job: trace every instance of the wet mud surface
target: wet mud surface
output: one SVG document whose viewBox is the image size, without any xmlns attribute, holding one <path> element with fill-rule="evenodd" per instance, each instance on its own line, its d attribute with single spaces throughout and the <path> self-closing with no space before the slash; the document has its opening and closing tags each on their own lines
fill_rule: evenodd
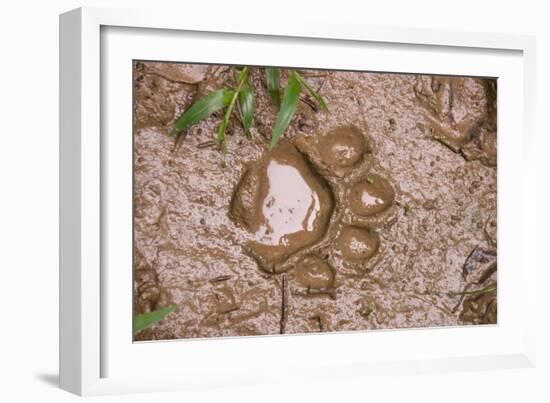
<svg viewBox="0 0 550 403">
<path fill-rule="evenodd" d="M 326 99 L 331 113 L 324 113 L 305 95 L 283 138 L 272 151 L 267 148 L 277 112 L 265 88 L 264 69 L 250 68 L 250 81 L 255 93 L 256 116 L 248 138 L 235 118 L 229 123 L 226 166 L 221 167 L 221 151 L 213 141 L 222 114 L 216 114 L 189 129 L 176 140 L 167 135 L 180 114 L 201 96 L 230 82 L 236 71 L 234 67 L 137 62 L 134 66 L 134 307 L 135 315 L 177 303 L 178 309 L 162 321 L 136 335 L 136 341 L 186 338 L 488 324 L 497 323 L 496 283 L 497 279 L 496 243 L 497 173 L 496 80 L 473 78 L 351 72 L 299 70 L 301 75 Z M 282 86 L 290 72 L 282 68 Z"/>
</svg>

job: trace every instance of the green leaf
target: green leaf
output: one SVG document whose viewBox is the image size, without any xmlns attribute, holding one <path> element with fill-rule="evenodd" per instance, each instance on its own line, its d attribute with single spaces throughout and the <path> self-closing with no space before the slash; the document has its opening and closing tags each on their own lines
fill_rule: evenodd
<svg viewBox="0 0 550 403">
<path fill-rule="evenodd" d="M 329 112 L 328 106 L 327 105 L 323 97 L 317 92 L 296 72 L 294 72 L 294 73 L 299 81 L 308 91 L 315 99 L 323 109 L 327 112 Z"/>
<path fill-rule="evenodd" d="M 278 68 L 266 67 L 266 78 L 267 88 L 272 100 L 273 104 L 279 108 L 281 102 L 280 95 L 280 73 Z"/>
<path fill-rule="evenodd" d="M 227 148 L 225 132 L 229 122 L 232 113 L 234 108 L 235 103 L 242 88 L 248 76 L 248 68 L 246 67 L 241 70 L 239 75 L 237 88 L 233 93 L 229 103 L 223 119 L 217 131 L 216 140 L 218 144 L 222 143 L 223 161 L 225 164 L 225 156 L 227 153 Z"/>
<path fill-rule="evenodd" d="M 284 93 L 280 109 L 278 113 L 277 118 L 272 134 L 270 149 L 276 145 L 280 138 L 287 128 L 296 110 L 298 103 L 301 90 L 301 86 L 295 74 L 290 74 Z"/>
<path fill-rule="evenodd" d="M 219 89 L 221 90 L 214 91 L 199 100 L 183 113 L 176 122 L 174 127 L 169 135 L 173 136 L 187 130 L 188 128 L 211 115 L 217 111 L 229 105 L 235 93 L 235 91 L 231 89 Z"/>
<path fill-rule="evenodd" d="M 168 315 L 174 311 L 179 306 L 175 305 L 172 305 L 165 307 L 158 310 L 135 316 L 133 326 L 134 333 L 137 333 L 151 326 L 155 323 L 164 319 Z"/>
<path fill-rule="evenodd" d="M 254 116 L 254 95 L 249 84 L 248 79 L 244 85 L 239 95 L 241 107 L 242 111 L 243 127 L 245 134 L 248 134 L 252 125 Z"/>
</svg>

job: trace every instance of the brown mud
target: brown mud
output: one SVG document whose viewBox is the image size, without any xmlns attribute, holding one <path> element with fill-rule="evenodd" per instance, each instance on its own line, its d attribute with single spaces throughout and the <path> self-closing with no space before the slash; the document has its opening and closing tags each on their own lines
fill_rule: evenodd
<svg viewBox="0 0 550 403">
<path fill-rule="evenodd" d="M 266 152 L 260 161 L 253 164 L 245 171 L 235 190 L 231 204 L 230 215 L 235 222 L 253 234 L 254 240 L 243 245 L 250 255 L 254 257 L 262 269 L 272 273 L 284 271 L 280 266 L 293 254 L 319 241 L 326 231 L 333 209 L 333 199 L 332 194 L 325 181 L 316 174 L 303 155 L 292 144 L 283 142 L 272 151 Z"/>
<path fill-rule="evenodd" d="M 232 83 L 236 72 L 234 67 L 136 62 L 134 68 L 134 305 L 136 315 L 176 303 L 179 309 L 162 321 L 136 335 L 136 341 L 181 338 L 487 324 L 497 323 L 496 267 L 496 80 L 473 78 L 351 72 L 298 70 L 327 101 L 331 113 L 325 113 L 305 94 L 283 139 L 271 152 L 267 148 L 276 113 L 266 89 L 263 68 L 250 68 L 250 81 L 256 95 L 256 115 L 250 137 L 245 136 L 237 119 L 230 120 L 226 167 L 221 166 L 221 152 L 213 140 L 222 115 L 216 114 L 194 126 L 176 140 L 167 135 L 181 112 L 210 91 Z M 282 68 L 282 85 L 290 72 Z"/>
</svg>

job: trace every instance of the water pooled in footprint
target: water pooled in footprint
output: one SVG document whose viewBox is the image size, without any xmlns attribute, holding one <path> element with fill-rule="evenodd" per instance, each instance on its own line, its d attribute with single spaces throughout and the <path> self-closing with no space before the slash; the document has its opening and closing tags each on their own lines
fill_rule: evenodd
<svg viewBox="0 0 550 403">
<path fill-rule="evenodd" d="M 389 182 L 383 177 L 374 174 L 368 176 L 366 180 L 363 180 L 355 184 L 350 190 L 349 199 L 350 207 L 353 212 L 361 216 L 371 216 L 383 212 L 391 206 L 395 198 L 395 193 L 393 188 Z"/>
<path fill-rule="evenodd" d="M 277 271 L 276 265 L 282 262 L 295 252 L 318 241 L 324 234 L 333 209 L 333 200 L 331 192 L 324 180 L 315 172 L 300 152 L 291 143 L 281 143 L 273 150 L 265 153 L 263 157 L 248 168 L 243 175 L 234 193 L 230 213 L 233 220 L 248 230 L 253 236 L 253 240 L 246 246 L 264 270 L 271 272 Z"/>
<path fill-rule="evenodd" d="M 369 229 L 353 226 L 343 227 L 338 240 L 340 250 L 344 259 L 352 261 L 360 261 L 368 259 L 378 252 L 380 241 L 377 233 Z"/>
</svg>

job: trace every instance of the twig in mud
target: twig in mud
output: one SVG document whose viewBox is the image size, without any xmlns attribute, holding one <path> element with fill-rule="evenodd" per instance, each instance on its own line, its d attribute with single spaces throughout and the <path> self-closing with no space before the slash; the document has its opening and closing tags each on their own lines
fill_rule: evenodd
<svg viewBox="0 0 550 403">
<path fill-rule="evenodd" d="M 232 278 L 231 277 L 230 275 L 221 275 L 216 277 L 215 277 L 209 280 L 209 282 L 214 284 L 215 283 L 223 282 L 228 280 Z"/>
<path fill-rule="evenodd" d="M 240 306 L 234 306 L 220 312 L 219 313 L 223 315 L 228 314 L 232 312 L 234 312 L 240 309 Z"/>
<path fill-rule="evenodd" d="M 182 84 L 190 86 L 195 86 L 197 83 L 188 82 L 171 78 L 165 75 L 158 73 L 149 71 L 149 72 L 144 73 L 144 75 L 150 75 L 162 78 L 163 79 L 172 83 L 178 84 Z"/>
<path fill-rule="evenodd" d="M 284 334 L 285 333 L 287 314 L 286 288 L 286 275 L 283 274 L 281 277 L 281 293 L 282 297 L 281 308 L 280 332 L 280 334 Z"/>
<path fill-rule="evenodd" d="M 329 73 L 323 76 L 323 80 L 321 84 L 317 90 L 318 93 L 320 93 L 324 86 L 327 80 L 327 76 L 331 73 Z"/>
<path fill-rule="evenodd" d="M 398 220 L 398 216 L 396 215 L 385 224 L 385 229 L 390 229 Z"/>
<path fill-rule="evenodd" d="M 209 140 L 198 144 L 197 147 L 198 148 L 200 149 L 212 147 L 216 145 L 216 142 L 213 140 Z"/>
<path fill-rule="evenodd" d="M 319 111 L 317 106 L 313 101 L 306 97 L 300 97 L 299 100 L 307 105 L 315 112 Z"/>
<path fill-rule="evenodd" d="M 430 138 L 438 142 L 447 148 L 455 153 L 457 153 L 461 150 L 454 145 L 450 143 L 444 139 L 436 137 L 429 137 L 429 136 L 426 138 L 430 139 Z"/>
</svg>

